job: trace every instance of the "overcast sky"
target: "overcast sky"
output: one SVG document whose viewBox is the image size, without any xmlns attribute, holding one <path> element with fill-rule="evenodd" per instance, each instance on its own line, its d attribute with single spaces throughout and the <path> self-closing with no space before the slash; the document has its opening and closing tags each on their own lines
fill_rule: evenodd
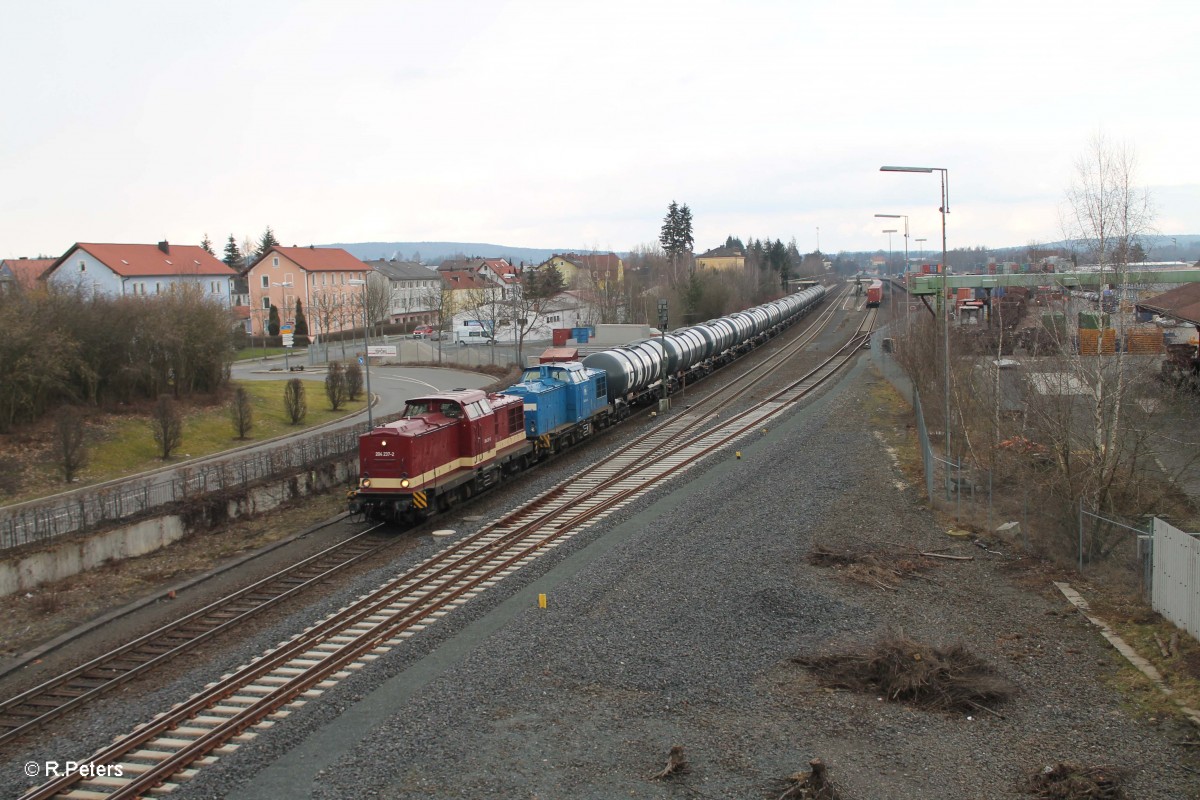
<svg viewBox="0 0 1200 800">
<path fill-rule="evenodd" d="M 727 236 L 794 239 L 804 250 L 832 252 L 888 247 L 885 228 L 897 227 L 892 247 L 903 249 L 903 221 L 874 219 L 876 212 L 910 215 L 910 247 L 941 248 L 938 175 L 880 173 L 882 164 L 946 167 L 950 178 L 949 246 L 1001 247 L 1062 239 L 1060 209 L 1076 163 L 1098 132 L 1137 153 L 1140 179 L 1156 199 L 1156 229 L 1163 234 L 1200 233 L 1200 62 L 1195 41 L 1200 9 L 1194 1 L 1024 0 L 634 2 L 331 2 L 0 1 L 3 18 L 0 147 L 0 257 L 60 255 L 75 241 L 198 243 L 206 232 L 220 250 L 229 235 L 257 237 L 269 223 L 284 244 L 368 241 L 467 241 L 529 247 L 626 249 L 654 242 L 671 199 L 692 207 L 697 252 L 721 244 Z"/>
</svg>

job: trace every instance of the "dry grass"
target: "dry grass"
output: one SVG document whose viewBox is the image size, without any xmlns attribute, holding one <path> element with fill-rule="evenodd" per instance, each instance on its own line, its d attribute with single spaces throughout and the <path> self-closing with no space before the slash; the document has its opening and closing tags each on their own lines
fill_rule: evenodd
<svg viewBox="0 0 1200 800">
<path fill-rule="evenodd" d="M 817 545 L 807 556 L 808 563 L 816 566 L 834 569 L 839 575 L 856 582 L 894 591 L 907 578 L 919 575 L 931 566 L 919 560 L 895 553 L 857 553 L 849 551 L 836 552 Z"/>
<path fill-rule="evenodd" d="M 1033 796 L 1050 800 L 1118 800 L 1127 796 L 1122 787 L 1123 771 L 1114 767 L 1106 766 L 1085 767 L 1070 763 L 1059 763 L 1053 766 L 1047 766 L 1029 779 L 1027 790 Z"/>
<path fill-rule="evenodd" d="M 1017 690 L 1012 683 L 996 674 L 994 668 L 972 654 L 962 644 L 941 648 L 917 642 L 900 634 L 882 640 L 870 648 L 839 654 L 811 657 L 797 657 L 792 660 L 814 671 L 819 680 L 826 686 L 879 694 L 888 701 L 908 703 L 923 709 L 949 711 L 993 711 L 991 706 L 1010 697 Z"/>
</svg>

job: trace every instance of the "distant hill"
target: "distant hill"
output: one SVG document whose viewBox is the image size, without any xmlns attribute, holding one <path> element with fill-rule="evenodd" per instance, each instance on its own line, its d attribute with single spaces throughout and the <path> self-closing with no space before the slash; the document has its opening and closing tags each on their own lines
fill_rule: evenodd
<svg viewBox="0 0 1200 800">
<path fill-rule="evenodd" d="M 419 254 L 419 259 L 425 263 L 435 263 L 458 256 L 486 258 L 506 258 L 511 263 L 519 265 L 522 261 L 528 264 L 541 263 L 556 253 L 585 252 L 575 248 L 548 249 L 517 247 L 484 243 L 450 242 L 364 242 L 360 243 L 336 243 L 322 246 L 342 248 L 361 260 L 387 259 L 412 260 L 415 254 Z"/>
</svg>

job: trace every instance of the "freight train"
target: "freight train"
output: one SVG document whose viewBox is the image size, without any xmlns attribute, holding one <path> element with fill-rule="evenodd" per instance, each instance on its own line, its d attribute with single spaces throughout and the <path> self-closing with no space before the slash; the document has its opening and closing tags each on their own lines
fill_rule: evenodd
<svg viewBox="0 0 1200 800">
<path fill-rule="evenodd" d="M 527 367 L 516 385 L 497 393 L 463 389 L 434 393 L 409 400 L 399 419 L 376 427 L 359 438 L 359 479 L 349 498 L 350 512 L 399 523 L 416 523 L 488 489 L 566 447 L 626 418 L 636 407 L 652 403 L 665 389 L 669 392 L 698 379 L 768 340 L 821 302 L 827 292 L 824 286 L 816 286 L 755 308 L 651 338 L 585 356 L 581 361 L 557 362 Z"/>
</svg>

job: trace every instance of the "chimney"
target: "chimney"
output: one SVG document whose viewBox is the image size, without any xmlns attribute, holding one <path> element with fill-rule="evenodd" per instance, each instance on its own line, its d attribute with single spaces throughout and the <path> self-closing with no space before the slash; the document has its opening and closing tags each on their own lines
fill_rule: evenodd
<svg viewBox="0 0 1200 800">
<path fill-rule="evenodd" d="M 164 240 L 158 243 L 158 249 L 165 254 L 169 254 L 169 246 L 168 241 Z"/>
</svg>

